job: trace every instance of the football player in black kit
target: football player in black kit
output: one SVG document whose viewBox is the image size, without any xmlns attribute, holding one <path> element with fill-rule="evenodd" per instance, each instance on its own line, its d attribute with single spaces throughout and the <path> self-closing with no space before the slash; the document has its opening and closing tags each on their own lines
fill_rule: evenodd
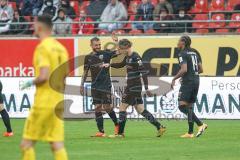
<svg viewBox="0 0 240 160">
<path fill-rule="evenodd" d="M 118 52 L 117 51 L 113 51 L 101 50 L 101 43 L 99 38 L 95 37 L 96 38 L 92 38 L 90 44 L 92 48 L 92 52 L 85 57 L 84 64 L 84 72 L 80 89 L 81 94 L 84 95 L 84 84 L 86 80 L 88 73 L 89 69 L 91 73 L 92 84 L 91 82 L 91 95 L 93 99 L 93 103 L 95 106 L 95 116 L 97 124 L 98 129 L 99 131 L 93 136 L 96 137 L 106 137 L 104 130 L 103 121 L 104 123 L 103 115 L 102 111 L 105 110 L 108 114 L 114 123 L 115 127 L 115 134 L 117 134 L 119 129 L 118 120 L 111 104 L 112 103 L 112 99 L 111 88 L 112 86 L 110 77 L 109 68 L 105 68 L 100 66 L 105 63 L 110 63 L 110 61 L 113 57 L 117 56 Z M 113 34 L 112 39 L 116 42 L 118 41 L 116 36 L 114 35 Z"/>
<path fill-rule="evenodd" d="M 1 81 L 0 82 L 0 114 L 4 123 L 5 126 L 7 130 L 3 135 L 5 137 L 9 137 L 13 136 L 13 132 L 11 127 L 10 120 L 9 116 L 6 110 L 3 105 L 2 89 L 3 87 Z"/>
<path fill-rule="evenodd" d="M 181 78 L 181 85 L 179 93 L 179 110 L 186 115 L 187 115 L 188 119 L 188 124 L 189 128 L 188 133 L 185 134 L 180 137 L 184 138 L 193 138 L 194 136 L 193 131 L 194 125 L 194 121 L 198 126 L 198 131 L 196 135 L 196 137 L 197 137 L 201 136 L 208 126 L 200 121 L 193 111 L 193 105 L 196 101 L 199 87 L 199 74 L 203 72 L 202 64 L 200 59 L 199 54 L 195 49 L 191 48 L 191 38 L 186 35 L 181 37 L 178 43 L 178 48 L 180 49 L 179 58 L 180 69 L 179 71 L 173 79 L 172 82 L 172 89 L 175 84 L 175 81 L 180 78 Z"/>
<path fill-rule="evenodd" d="M 166 128 L 161 125 L 153 116 L 150 112 L 145 109 L 144 108 L 142 96 L 142 87 L 141 76 L 145 84 L 144 85 L 145 89 L 148 96 L 152 96 L 152 94 L 148 89 L 148 83 L 147 72 L 144 68 L 141 58 L 138 54 L 139 53 L 134 52 L 131 50 L 132 44 L 128 39 L 121 39 L 118 44 L 119 50 L 118 50 L 121 54 L 125 54 L 126 55 L 122 62 L 118 63 L 106 64 L 104 64 L 104 67 L 122 68 L 122 67 L 126 66 L 127 70 L 127 86 L 125 87 L 124 94 L 122 98 L 122 102 L 119 109 L 119 131 L 117 135 L 112 135 L 108 136 L 111 138 L 120 137 L 124 137 L 124 131 L 125 125 L 127 118 L 127 113 L 126 111 L 129 105 L 134 106 L 137 112 L 147 119 L 150 123 L 156 127 L 157 131 L 157 137 L 161 137 L 166 130 Z"/>
</svg>

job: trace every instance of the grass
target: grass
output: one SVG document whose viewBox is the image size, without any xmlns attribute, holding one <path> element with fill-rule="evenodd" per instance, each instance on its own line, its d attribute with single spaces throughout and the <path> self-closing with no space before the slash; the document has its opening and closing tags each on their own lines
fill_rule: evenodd
<svg viewBox="0 0 240 160">
<path fill-rule="evenodd" d="M 197 139 L 182 139 L 178 137 L 187 130 L 186 121 L 162 121 L 167 127 L 167 133 L 161 138 L 155 138 L 155 129 L 145 121 L 133 121 L 129 120 L 127 123 L 126 134 L 126 138 L 122 139 L 96 138 L 92 138 L 89 136 L 96 132 L 95 120 L 90 120 L 88 121 L 66 121 L 65 124 L 66 146 L 70 160 L 159 160 L 235 160 L 239 160 L 239 151 L 240 145 L 239 141 L 240 129 L 240 123 L 236 120 L 211 120 L 205 121 L 208 123 L 209 127 L 205 135 Z M 0 141 L 1 159 L 20 160 L 21 158 L 21 153 L 18 146 L 21 140 L 22 131 L 24 123 L 24 119 L 12 119 L 12 123 L 15 133 L 15 137 L 8 138 L 0 137 Z M 51 160 L 53 157 L 48 144 L 40 142 L 36 146 L 37 160 Z M 112 121 L 108 120 L 105 123 L 105 129 L 108 134 L 112 134 L 113 126 Z M 0 125 L 0 132 L 4 131 L 3 125 Z"/>
</svg>

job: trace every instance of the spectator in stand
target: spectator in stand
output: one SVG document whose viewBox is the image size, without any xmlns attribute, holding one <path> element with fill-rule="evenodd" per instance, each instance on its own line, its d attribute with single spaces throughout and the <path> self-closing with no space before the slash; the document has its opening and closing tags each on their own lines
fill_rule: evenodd
<svg viewBox="0 0 240 160">
<path fill-rule="evenodd" d="M 87 8 L 87 12 L 88 16 L 90 16 L 91 17 L 93 21 L 99 21 L 101 14 L 102 16 L 103 11 L 106 7 L 108 3 L 108 0 L 91 0 L 90 3 L 90 4 Z"/>
<path fill-rule="evenodd" d="M 56 34 L 60 34 L 62 35 L 67 34 L 71 34 L 72 30 L 72 22 L 71 18 L 69 18 L 66 14 L 65 10 L 61 8 L 62 9 L 59 9 L 58 13 L 58 17 L 56 21 L 55 22 L 53 29 L 54 33 Z"/>
<path fill-rule="evenodd" d="M 163 7 L 160 11 L 159 15 L 159 19 L 158 19 L 160 22 L 154 24 L 153 27 L 154 30 L 159 33 L 171 33 L 172 29 L 170 28 L 172 27 L 171 23 L 167 23 L 163 21 L 168 21 L 173 20 L 172 16 L 168 14 L 168 11 L 166 7 Z"/>
<path fill-rule="evenodd" d="M 122 3 L 117 0 L 110 0 L 109 4 L 107 5 L 102 14 L 100 18 L 99 28 L 105 30 L 109 30 L 107 31 L 111 32 L 118 29 L 122 28 L 124 25 L 125 24 L 120 22 L 126 20 L 127 20 L 128 17 L 126 9 Z M 103 23 L 107 21 L 116 21 L 116 23 Z"/>
<path fill-rule="evenodd" d="M 184 23 L 178 22 L 180 23 L 176 23 L 175 28 L 176 26 L 175 33 L 191 32 L 192 28 L 192 23 Z M 175 17 L 175 20 L 180 21 L 192 20 L 192 17 L 191 17 L 185 13 L 185 8 L 180 8 L 179 11 L 178 15 Z"/>
<path fill-rule="evenodd" d="M 154 7 L 151 2 L 150 0 L 142 0 L 142 2 L 139 6 L 137 10 L 137 12 L 134 20 L 137 21 L 152 21 L 153 19 L 153 13 Z M 142 22 L 144 23 L 134 23 L 132 24 L 132 28 L 135 29 L 141 30 L 143 29 L 145 31 L 152 29 L 153 23 L 146 23 Z"/>
<path fill-rule="evenodd" d="M 16 11 L 15 9 L 13 18 L 12 22 L 17 23 L 19 24 L 11 24 L 10 27 L 10 32 L 13 34 L 27 34 L 28 32 L 28 26 L 27 24 L 23 24 L 21 23 L 26 22 L 25 18 L 22 16 L 21 15 L 19 11 L 17 9 Z"/>
<path fill-rule="evenodd" d="M 8 1 L 6 0 L 0 0 L 0 34 L 5 34 L 9 31 L 11 22 L 12 22 L 13 17 L 13 13 L 14 13 L 13 9 L 9 4 L 8 6 Z"/>
<path fill-rule="evenodd" d="M 23 5 L 21 11 L 21 12 L 23 16 L 37 16 L 39 11 L 40 11 L 43 5 L 43 0 L 25 0 L 23 1 Z"/>
<path fill-rule="evenodd" d="M 166 8 L 167 8 L 169 14 L 173 14 L 174 13 L 172 4 L 170 3 L 166 0 L 159 0 L 159 2 L 155 8 L 153 13 L 154 15 L 154 20 L 158 20 L 159 18 L 159 14 L 161 9 L 165 7 Z"/>
<path fill-rule="evenodd" d="M 61 8 L 65 9 L 66 12 L 66 16 L 67 14 L 71 19 L 75 19 L 76 18 L 76 14 L 74 8 L 70 5 L 70 1 L 68 0 L 62 0 L 61 3 Z"/>
<path fill-rule="evenodd" d="M 87 17 L 87 15 L 83 9 L 80 13 L 80 14 L 79 18 L 76 18 L 74 22 L 79 22 L 78 24 L 76 23 L 73 24 L 72 29 L 72 33 L 76 35 L 76 34 L 80 35 L 85 34 L 93 34 L 94 30 L 94 24 L 87 24 L 84 22 L 93 22 L 93 20 L 89 17 Z"/>
<path fill-rule="evenodd" d="M 177 14 L 177 13 L 180 7 L 181 8 L 185 8 L 186 12 L 187 10 L 188 12 L 195 3 L 195 0 L 169 0 L 169 1 L 173 6 L 174 13 Z"/>
<path fill-rule="evenodd" d="M 54 22 L 57 18 L 58 14 L 59 5 L 57 0 L 45 0 L 44 3 L 44 4 L 38 14 L 39 15 L 49 15 L 52 19 Z"/>
</svg>

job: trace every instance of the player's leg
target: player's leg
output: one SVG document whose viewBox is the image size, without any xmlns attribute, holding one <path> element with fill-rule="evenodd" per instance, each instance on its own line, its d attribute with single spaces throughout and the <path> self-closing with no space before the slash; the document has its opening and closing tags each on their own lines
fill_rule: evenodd
<svg viewBox="0 0 240 160">
<path fill-rule="evenodd" d="M 158 132 L 157 136 L 159 137 L 163 135 L 163 134 L 166 130 L 165 127 L 163 127 L 160 123 L 160 121 L 159 123 L 155 117 L 154 119 L 154 117 L 148 110 L 144 109 L 144 105 L 142 103 L 134 105 L 135 108 L 138 113 L 139 114 L 140 114 L 145 118 L 153 125 L 155 126 Z"/>
<path fill-rule="evenodd" d="M 12 136 L 13 136 L 13 134 L 12 130 L 9 116 L 3 105 L 2 89 L 2 84 L 0 81 L 0 114 L 4 123 L 5 126 L 7 130 L 7 132 L 5 132 L 3 136 L 7 137 Z"/>
<path fill-rule="evenodd" d="M 117 134 L 118 134 L 119 129 L 119 125 L 117 117 L 112 105 L 110 104 L 104 104 L 103 106 L 104 110 L 108 113 L 109 116 L 112 120 L 115 126 L 115 128 L 114 133 Z"/>
<path fill-rule="evenodd" d="M 126 111 L 129 105 L 130 104 L 124 103 L 122 103 L 119 108 L 119 130 L 118 134 L 120 135 L 124 135 L 124 131 L 127 118 L 127 113 Z"/>
<path fill-rule="evenodd" d="M 32 140 L 24 139 L 23 139 L 20 145 L 20 148 L 22 152 L 22 160 L 35 160 L 36 158 L 35 153 L 34 146 L 36 142 Z"/>
<path fill-rule="evenodd" d="M 105 134 L 104 129 L 104 122 L 102 110 L 102 104 L 95 104 L 95 118 L 97 126 L 99 132 L 97 132 L 95 136 L 98 137 L 103 137 L 105 136 L 104 132 Z"/>
<path fill-rule="evenodd" d="M 50 142 L 51 148 L 54 155 L 55 160 L 68 160 L 68 158 L 66 150 L 64 146 L 64 142 Z"/>
</svg>

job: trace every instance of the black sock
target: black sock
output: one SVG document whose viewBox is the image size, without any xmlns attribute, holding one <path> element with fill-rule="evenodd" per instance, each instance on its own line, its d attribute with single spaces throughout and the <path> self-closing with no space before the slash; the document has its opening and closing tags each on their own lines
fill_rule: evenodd
<svg viewBox="0 0 240 160">
<path fill-rule="evenodd" d="M 123 111 L 119 112 L 119 133 L 117 134 L 123 134 L 124 132 L 124 130 L 127 118 L 127 112 L 126 111 Z"/>
<path fill-rule="evenodd" d="M 159 130 L 161 126 L 161 125 L 153 116 L 149 111 L 145 110 L 141 113 L 142 116 L 146 118 L 149 122 L 157 128 L 157 130 Z"/>
<path fill-rule="evenodd" d="M 104 130 L 103 127 L 104 129 L 103 124 L 103 120 L 104 122 L 102 112 L 95 112 L 95 120 L 96 118 L 97 125 L 99 132 L 105 133 L 104 132 Z"/>
<path fill-rule="evenodd" d="M 189 134 L 193 134 L 194 123 L 193 120 L 193 108 L 192 107 L 188 107 L 188 122 L 189 128 L 188 132 Z"/>
<path fill-rule="evenodd" d="M 9 115 L 8 114 L 6 110 L 5 109 L 0 112 L 0 113 L 3 120 L 5 126 L 7 130 L 7 132 L 12 132 L 10 121 Z"/>
<path fill-rule="evenodd" d="M 116 127 L 117 124 L 118 126 L 118 120 L 116 114 L 114 110 L 113 110 L 108 113 L 108 114 L 114 123 Z"/>
</svg>

